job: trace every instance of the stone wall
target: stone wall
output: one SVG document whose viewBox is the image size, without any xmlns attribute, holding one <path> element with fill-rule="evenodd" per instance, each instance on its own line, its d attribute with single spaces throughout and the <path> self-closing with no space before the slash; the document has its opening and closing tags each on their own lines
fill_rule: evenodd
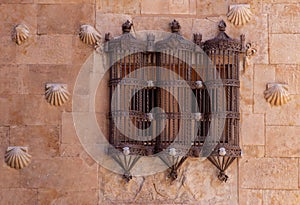
<svg viewBox="0 0 300 205">
<path fill-rule="evenodd" d="M 0 101 L 0 187 L 0 204 L 29 204 L 99 204 L 103 205 L 114 204 L 195 204 L 254 205 L 280 204 L 291 205 L 300 204 L 299 166 L 300 146 L 299 134 L 300 130 L 300 48 L 300 0 L 294 0 L 116 0 L 0 0 Z M 121 24 L 128 19 L 134 22 L 134 31 L 151 30 L 169 31 L 168 23 L 175 18 L 182 24 L 182 35 L 189 40 L 194 32 L 202 33 L 204 40 L 214 37 L 217 32 L 217 23 L 223 18 L 227 24 L 227 34 L 237 39 L 242 32 L 246 35 L 246 42 L 251 42 L 257 50 L 246 70 L 241 71 L 240 77 L 241 81 L 241 146 L 245 154 L 229 168 L 228 173 L 230 177 L 227 183 L 222 183 L 216 178 L 217 170 L 206 160 L 188 159 L 180 169 L 178 179 L 172 183 L 167 177 L 167 173 L 163 172 L 148 176 L 134 177 L 129 183 L 125 183 L 121 176 L 106 169 L 97 163 L 84 150 L 75 132 L 72 114 L 72 100 L 61 107 L 50 106 L 45 100 L 44 91 L 46 82 L 60 82 L 68 84 L 69 92 L 73 92 L 77 76 L 84 63 L 94 52 L 93 47 L 83 44 L 78 37 L 80 24 L 90 24 L 96 27 L 103 35 L 109 31 L 114 37 L 121 34 Z M 272 107 L 264 99 L 263 93 L 268 82 L 283 82 L 288 84 L 292 100 L 287 104 L 280 107 Z M 28 167 L 18 170 L 8 167 L 4 161 L 4 154 L 8 146 L 28 146 L 32 159 Z M 243 27 L 235 27 L 225 19 L 230 4 L 249 3 L 253 14 L 252 20 Z M 18 23 L 25 23 L 30 31 L 30 38 L 19 46 L 11 40 L 11 29 Z M 105 118 L 105 114 L 98 111 L 98 118 Z M 107 103 L 106 98 L 101 98 L 103 104 Z"/>
</svg>

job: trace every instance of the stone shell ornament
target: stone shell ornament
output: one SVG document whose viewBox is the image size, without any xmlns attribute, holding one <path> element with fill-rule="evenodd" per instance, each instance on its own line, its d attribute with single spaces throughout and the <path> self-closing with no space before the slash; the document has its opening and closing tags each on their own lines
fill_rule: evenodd
<svg viewBox="0 0 300 205">
<path fill-rule="evenodd" d="M 15 26 L 12 33 L 12 37 L 13 41 L 17 43 L 19 45 L 23 43 L 27 38 L 28 40 L 29 34 L 29 30 L 27 26 L 23 24 L 19 24 Z"/>
<path fill-rule="evenodd" d="M 32 155 L 28 154 L 28 147 L 14 146 L 12 147 L 8 147 L 5 154 L 5 160 L 6 164 L 12 168 L 19 169 L 21 169 L 27 166 L 28 166 L 31 161 L 31 156 Z"/>
<path fill-rule="evenodd" d="M 93 45 L 99 45 L 101 40 L 101 36 L 98 32 L 93 26 L 89 25 L 81 25 L 79 35 L 80 39 L 86 44 Z"/>
<path fill-rule="evenodd" d="M 55 106 L 60 106 L 62 105 L 69 100 L 70 93 L 69 93 L 67 89 L 67 85 L 65 84 L 51 83 L 47 83 L 46 86 L 45 96 L 48 103 Z"/>
<path fill-rule="evenodd" d="M 288 92 L 288 87 L 286 84 L 276 83 L 269 83 L 267 86 L 267 90 L 264 91 L 264 96 L 267 102 L 268 102 L 273 106 L 280 106 L 285 104 L 291 100 L 291 99 Z"/>
<path fill-rule="evenodd" d="M 240 26 L 244 25 L 250 21 L 252 16 L 251 10 L 250 9 L 250 5 L 248 4 L 239 4 L 235 5 L 231 5 L 230 8 L 229 13 L 228 11 L 227 17 L 230 22 L 236 26 Z"/>
</svg>

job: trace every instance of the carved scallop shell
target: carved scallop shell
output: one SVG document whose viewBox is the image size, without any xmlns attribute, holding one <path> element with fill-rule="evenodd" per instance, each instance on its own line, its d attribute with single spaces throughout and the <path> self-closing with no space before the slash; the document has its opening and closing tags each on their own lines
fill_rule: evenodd
<svg viewBox="0 0 300 205">
<path fill-rule="evenodd" d="M 26 25 L 23 24 L 19 24 L 15 26 L 12 33 L 12 37 L 13 41 L 14 41 L 19 45 L 25 41 L 29 36 L 29 30 Z"/>
<path fill-rule="evenodd" d="M 99 43 L 101 39 L 101 35 L 97 32 L 95 28 L 89 25 L 82 25 L 80 28 L 79 36 L 82 41 L 87 44 L 94 45 L 100 44 Z"/>
<path fill-rule="evenodd" d="M 248 4 L 237 4 L 239 5 L 234 5 L 230 6 L 230 10 L 227 15 L 229 21 L 235 25 L 236 26 L 241 26 L 245 24 L 251 20 L 252 13 L 251 13 L 250 9 L 250 5 Z"/>
<path fill-rule="evenodd" d="M 268 102 L 273 106 L 280 106 L 287 103 L 287 102 L 291 100 L 291 99 L 288 92 L 288 86 L 285 84 L 274 83 L 270 83 L 267 87 L 269 88 L 265 91 L 264 92 L 264 96 L 267 101 Z"/>
<path fill-rule="evenodd" d="M 63 105 L 66 101 L 68 101 L 70 94 L 67 89 L 67 85 L 65 84 L 60 84 L 48 83 L 47 85 L 46 83 L 46 88 L 45 95 L 47 102 L 55 106 L 59 106 Z"/>
<path fill-rule="evenodd" d="M 15 146 L 13 147 L 8 147 L 6 152 L 5 155 L 5 161 L 7 165 L 13 168 L 17 169 L 21 169 L 25 167 L 30 163 L 31 159 L 31 155 L 28 154 L 28 148 L 26 147 Z"/>
</svg>

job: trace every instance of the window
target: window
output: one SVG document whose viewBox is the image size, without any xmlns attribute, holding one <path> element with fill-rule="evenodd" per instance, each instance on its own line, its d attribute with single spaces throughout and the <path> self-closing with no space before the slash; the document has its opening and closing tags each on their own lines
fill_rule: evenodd
<svg viewBox="0 0 300 205">
<path fill-rule="evenodd" d="M 130 148 L 131 153 L 145 156 L 155 154 L 167 149 L 174 148 L 184 157 L 197 157 L 201 155 L 207 156 L 223 173 L 235 157 L 240 156 L 241 152 L 239 145 L 239 56 L 243 48 L 243 38 L 239 41 L 230 38 L 225 32 L 226 24 L 222 21 L 219 25 L 220 32 L 217 37 L 202 43 L 199 35 L 195 35 L 196 44 L 202 48 L 196 47 L 194 43 L 184 39 L 178 32 L 180 28 L 179 23 L 174 20 L 171 25 L 172 33 L 163 40 L 155 42 L 155 35 L 149 34 L 146 41 L 136 39 L 129 31 L 131 26 L 130 22 L 123 23 L 123 35 L 108 42 L 107 49 L 110 59 L 110 96 L 111 100 L 110 115 L 110 143 L 117 149 L 121 150 L 125 147 Z M 220 161 L 213 157 L 228 157 L 225 161 L 226 166 L 219 165 Z M 219 149 L 225 149 L 225 153 L 220 154 Z M 228 177 L 224 174 L 218 178 L 225 178 Z M 208 150 L 203 148 L 209 143 Z"/>
</svg>

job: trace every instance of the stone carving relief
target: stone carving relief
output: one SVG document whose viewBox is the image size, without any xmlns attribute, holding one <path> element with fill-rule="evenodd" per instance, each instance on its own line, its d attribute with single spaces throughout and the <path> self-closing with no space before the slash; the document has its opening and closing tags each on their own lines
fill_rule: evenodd
<svg viewBox="0 0 300 205">
<path fill-rule="evenodd" d="M 12 168 L 19 169 L 21 169 L 25 167 L 30 163 L 31 159 L 31 155 L 29 154 L 28 153 L 28 149 L 27 147 L 15 146 L 11 146 L 13 147 L 8 147 L 5 154 L 5 160 L 6 164 Z"/>
<path fill-rule="evenodd" d="M 16 25 L 13 29 L 12 36 L 12 40 L 15 42 L 19 45 L 23 43 L 27 38 L 28 40 L 29 34 L 29 30 L 27 26 L 23 24 L 20 24 Z"/>
<path fill-rule="evenodd" d="M 280 106 L 285 104 L 291 100 L 291 99 L 288 92 L 288 88 L 287 84 L 275 83 L 269 83 L 268 85 L 267 83 L 267 88 L 264 92 L 264 96 L 267 102 L 268 102 L 272 105 L 270 106 Z"/>
<path fill-rule="evenodd" d="M 242 26 L 249 22 L 251 20 L 252 14 L 250 9 L 250 5 L 248 4 L 238 4 L 236 5 L 232 5 L 231 4 L 230 9 L 227 15 L 228 19 L 233 25 L 238 26 Z"/>
<path fill-rule="evenodd" d="M 68 92 L 66 84 L 52 83 L 47 83 L 46 86 L 45 96 L 48 103 L 55 106 L 60 106 L 62 105 L 69 100 L 70 93 Z"/>
<path fill-rule="evenodd" d="M 80 39 L 86 44 L 97 46 L 99 46 L 99 45 L 101 41 L 101 35 L 99 33 L 93 26 L 89 25 L 81 25 L 79 35 Z"/>
</svg>

